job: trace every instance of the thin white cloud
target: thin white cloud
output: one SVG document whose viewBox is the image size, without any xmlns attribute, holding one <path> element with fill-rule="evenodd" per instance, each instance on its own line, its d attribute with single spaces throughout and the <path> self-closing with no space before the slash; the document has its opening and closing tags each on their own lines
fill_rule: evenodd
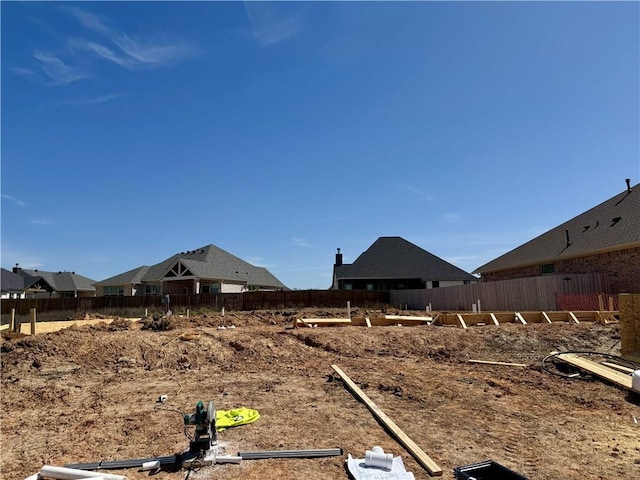
<svg viewBox="0 0 640 480">
<path fill-rule="evenodd" d="M 151 66 L 158 65 L 171 64 L 180 60 L 193 54 L 193 50 L 188 44 L 181 42 L 170 43 L 163 39 L 158 39 L 139 37 L 135 37 L 122 34 L 112 40 L 123 52 L 140 65 L 146 65 Z"/>
<path fill-rule="evenodd" d="M 68 41 L 68 46 L 75 51 L 81 50 L 88 51 L 102 59 L 112 62 L 124 68 L 131 69 L 146 67 L 155 67 L 174 64 L 183 59 L 195 55 L 195 48 L 184 41 L 175 39 L 170 41 L 163 37 L 139 36 L 118 32 L 114 29 L 107 26 L 99 17 L 77 7 L 63 7 L 63 9 L 76 19 L 84 27 L 96 33 L 103 35 L 113 47 L 106 46 L 101 43 L 84 39 L 72 39 Z"/>
<path fill-rule="evenodd" d="M 11 245 L 2 244 L 2 261 L 4 268 L 11 270 L 17 263 L 19 267 L 29 269 L 38 269 L 44 265 L 37 255 L 34 255 L 30 252 L 24 250 L 20 247 L 16 249 Z"/>
<path fill-rule="evenodd" d="M 18 75 L 30 78 L 33 78 L 36 74 L 33 70 L 25 68 L 17 67 L 9 67 L 10 70 L 14 73 Z"/>
<path fill-rule="evenodd" d="M 68 45 L 75 50 L 86 50 L 104 59 L 112 62 L 125 68 L 131 69 L 135 67 L 135 61 L 118 54 L 109 48 L 97 43 L 81 39 L 72 39 L 68 41 Z"/>
<path fill-rule="evenodd" d="M 85 28 L 98 32 L 103 33 L 108 31 L 99 17 L 91 13 L 74 6 L 61 6 L 60 8 L 70 14 L 78 20 Z"/>
<path fill-rule="evenodd" d="M 36 60 L 40 63 L 40 68 L 51 80 L 48 84 L 57 85 L 67 85 L 76 81 L 89 77 L 88 73 L 82 71 L 78 68 L 64 63 L 60 58 L 53 54 L 39 51 L 35 51 L 33 55 Z"/>
<path fill-rule="evenodd" d="M 25 202 L 13 196 L 6 194 L 1 194 L 1 198 L 6 199 L 19 206 L 25 206 Z"/>
<path fill-rule="evenodd" d="M 430 202 L 434 200 L 431 194 L 426 191 L 423 190 L 411 185 L 403 184 L 396 185 L 400 188 L 412 193 L 413 194 L 421 197 L 426 200 Z"/>
<path fill-rule="evenodd" d="M 296 246 L 304 247 L 308 248 L 312 248 L 312 246 L 308 241 L 306 238 L 297 237 L 293 237 L 291 243 Z"/>
<path fill-rule="evenodd" d="M 96 97 L 76 100 L 65 100 L 57 101 L 55 105 L 62 105 L 81 106 L 99 104 L 108 102 L 121 97 L 125 95 L 121 93 L 114 93 L 112 94 L 108 94 Z"/>
<path fill-rule="evenodd" d="M 244 2 L 245 8 L 251 27 L 251 34 L 261 46 L 267 46 L 276 44 L 286 40 L 298 34 L 302 31 L 301 15 L 297 14 L 282 15 L 273 4 L 251 1 L 249 2 Z"/>
<path fill-rule="evenodd" d="M 46 219 L 33 219 L 28 222 L 34 225 L 50 225 L 54 224 L 54 222 L 50 220 Z"/>
<path fill-rule="evenodd" d="M 447 223 L 455 223 L 459 221 L 461 217 L 460 214 L 456 213 L 447 213 L 442 215 L 443 220 Z"/>
</svg>

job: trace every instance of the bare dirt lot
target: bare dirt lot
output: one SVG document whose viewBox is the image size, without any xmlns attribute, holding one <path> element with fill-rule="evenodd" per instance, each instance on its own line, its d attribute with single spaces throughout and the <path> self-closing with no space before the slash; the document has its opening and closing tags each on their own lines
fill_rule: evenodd
<svg viewBox="0 0 640 480">
<path fill-rule="evenodd" d="M 349 478 L 344 464 L 348 453 L 361 459 L 375 444 L 400 457 L 417 479 L 431 477 L 354 396 L 330 367 L 337 364 L 443 471 L 442 479 L 454 479 L 452 468 L 491 459 L 533 480 L 639 479 L 640 475 L 640 403 L 635 396 L 602 381 L 567 380 L 543 371 L 541 361 L 551 350 L 596 350 L 617 355 L 620 345 L 619 325 L 553 323 L 462 328 L 429 326 L 290 328 L 294 316 L 344 317 L 344 310 L 285 310 L 202 315 L 191 319 L 172 317 L 165 330 L 143 329 L 145 322 L 116 321 L 111 324 L 75 327 L 36 336 L 4 336 L 2 345 L 1 478 L 22 480 L 44 466 L 173 455 L 188 448 L 180 412 L 191 413 L 198 401 L 213 401 L 219 411 L 244 407 L 259 410 L 261 417 L 253 423 L 228 429 L 218 434 L 222 453 L 232 455 L 242 451 L 342 448 L 345 455 L 325 458 L 245 460 L 240 464 L 215 465 L 196 471 L 157 472 L 156 479 L 332 479 Z M 526 363 L 529 368 L 467 363 L 471 359 Z M 133 468 L 111 471 L 135 479 L 148 478 L 150 473 Z M 167 403 L 156 404 L 158 396 L 167 395 Z M 235 329 L 218 330 L 220 325 L 235 325 Z"/>
</svg>

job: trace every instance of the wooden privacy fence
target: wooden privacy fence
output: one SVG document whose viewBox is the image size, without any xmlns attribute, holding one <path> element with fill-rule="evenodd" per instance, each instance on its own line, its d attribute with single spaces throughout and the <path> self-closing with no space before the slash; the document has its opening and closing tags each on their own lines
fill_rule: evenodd
<svg viewBox="0 0 640 480">
<path fill-rule="evenodd" d="M 288 308 L 322 307 L 327 308 L 345 308 L 348 300 L 353 307 L 389 304 L 389 293 L 357 290 L 295 290 L 293 291 L 258 291 L 237 293 L 170 295 L 169 308 L 175 312 L 178 308 L 222 310 L 231 311 Z M 63 298 L 9 299 L 3 299 L 1 303 L 1 314 L 8 315 L 14 308 L 17 315 L 28 315 L 31 309 L 35 308 L 38 312 L 63 311 L 74 311 L 89 312 L 109 309 L 166 308 L 162 296 L 119 296 Z"/>
<path fill-rule="evenodd" d="M 391 290 L 390 295 L 390 302 L 393 306 L 415 310 L 421 310 L 430 305 L 432 310 L 446 310 L 471 311 L 479 300 L 481 311 L 533 311 L 562 310 L 558 305 L 558 295 L 610 293 L 608 278 L 603 274 L 569 274 L 567 275 L 552 275 L 472 284 L 431 289 L 411 290 Z"/>
</svg>

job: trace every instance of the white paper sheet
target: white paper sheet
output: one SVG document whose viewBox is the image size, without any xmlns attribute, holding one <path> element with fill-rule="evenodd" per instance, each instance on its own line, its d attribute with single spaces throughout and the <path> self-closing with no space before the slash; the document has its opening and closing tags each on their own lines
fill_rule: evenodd
<svg viewBox="0 0 640 480">
<path fill-rule="evenodd" d="M 398 456 L 394 457 L 391 470 L 386 470 L 381 468 L 365 466 L 365 459 L 354 459 L 351 454 L 348 454 L 347 465 L 349 471 L 354 479 L 355 480 L 416 480 L 412 472 L 407 472 L 405 468 L 401 457 Z"/>
</svg>

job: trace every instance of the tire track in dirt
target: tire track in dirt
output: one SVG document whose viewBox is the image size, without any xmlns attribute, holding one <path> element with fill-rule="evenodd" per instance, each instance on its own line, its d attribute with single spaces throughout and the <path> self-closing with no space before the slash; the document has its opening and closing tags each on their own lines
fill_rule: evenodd
<svg viewBox="0 0 640 480">
<path fill-rule="evenodd" d="M 505 455 L 511 466 L 505 465 L 520 474 L 530 479 L 540 478 L 539 466 L 544 460 L 541 456 L 535 453 L 538 449 L 534 449 L 530 445 L 537 442 L 537 436 L 528 425 L 530 424 L 535 425 L 534 421 L 530 422 L 522 422 L 518 425 L 511 423 L 505 423 L 505 429 L 503 437 Z"/>
</svg>

